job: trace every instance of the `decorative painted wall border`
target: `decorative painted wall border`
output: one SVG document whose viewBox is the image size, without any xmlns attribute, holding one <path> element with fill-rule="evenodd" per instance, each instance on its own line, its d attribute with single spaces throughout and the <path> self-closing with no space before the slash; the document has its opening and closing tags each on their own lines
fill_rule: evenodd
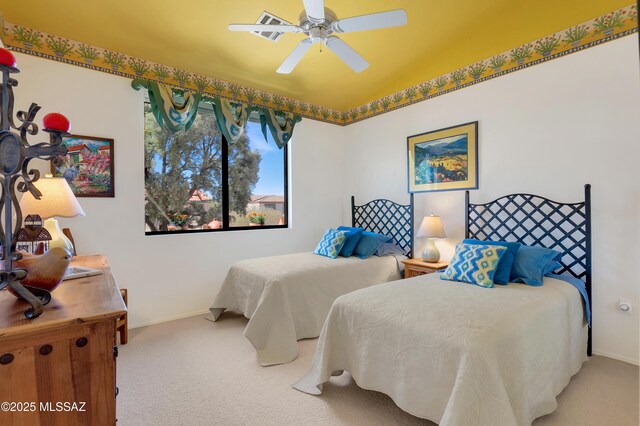
<svg viewBox="0 0 640 426">
<path fill-rule="evenodd" d="M 638 32 L 637 4 L 633 4 L 510 50 L 419 84 L 352 109 L 346 112 L 343 125 L 347 125 L 379 115 L 461 89 L 497 77 L 551 60 Z"/>
<path fill-rule="evenodd" d="M 13 50 L 19 52 L 133 79 L 146 79 L 161 82 L 177 88 L 196 91 L 206 95 L 211 95 L 244 102 L 287 112 L 294 112 L 303 117 L 335 124 L 342 124 L 340 111 L 304 102 L 252 88 L 176 68 L 91 45 L 64 38 L 33 29 L 5 22 L 5 46 Z"/>
<path fill-rule="evenodd" d="M 4 44 L 15 51 L 129 78 L 140 78 L 158 81 L 180 88 L 289 112 L 293 112 L 310 119 L 341 125 L 347 125 L 420 102 L 491 79 L 638 32 L 638 18 L 636 3 L 475 63 L 352 109 L 347 111 L 341 111 L 289 98 L 207 76 L 190 72 L 49 34 L 44 32 L 5 22 Z"/>
</svg>

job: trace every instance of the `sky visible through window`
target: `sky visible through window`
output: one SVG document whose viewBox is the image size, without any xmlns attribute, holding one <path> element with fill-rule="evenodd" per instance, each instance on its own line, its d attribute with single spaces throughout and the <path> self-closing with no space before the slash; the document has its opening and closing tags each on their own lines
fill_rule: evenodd
<svg viewBox="0 0 640 426">
<path fill-rule="evenodd" d="M 267 144 L 262 133 L 260 123 L 251 121 L 247 123 L 246 129 L 247 135 L 250 141 L 250 146 L 252 150 L 258 150 L 262 155 L 259 170 L 259 180 L 252 192 L 257 195 L 284 195 L 284 172 L 283 151 L 278 148 L 269 132 L 267 132 L 269 140 Z"/>
</svg>

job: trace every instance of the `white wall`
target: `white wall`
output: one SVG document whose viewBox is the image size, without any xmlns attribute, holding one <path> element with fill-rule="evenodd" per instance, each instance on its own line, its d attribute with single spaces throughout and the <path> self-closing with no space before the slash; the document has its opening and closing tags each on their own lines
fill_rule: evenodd
<svg viewBox="0 0 640 426">
<path fill-rule="evenodd" d="M 128 79 L 17 53 L 17 60 L 21 73 L 16 75 L 20 85 L 15 90 L 17 109 L 26 109 L 32 101 L 43 106 L 38 121 L 48 112 L 57 111 L 65 113 L 72 121 L 72 133 L 115 138 L 115 198 L 80 198 L 86 217 L 60 220 L 61 225 L 71 227 L 80 254 L 104 254 L 108 256 L 118 285 L 129 289 L 129 320 L 132 327 L 190 315 L 206 311 L 231 264 L 240 259 L 309 250 L 313 248 L 327 226 L 339 224 L 342 217 L 342 192 L 335 190 L 343 184 L 343 162 L 344 142 L 341 127 L 304 119 L 296 128 L 290 151 L 291 165 L 292 216 L 290 229 L 150 236 L 144 236 L 143 111 L 144 94 L 133 90 Z M 47 134 L 42 132 L 30 142 L 47 141 Z M 47 168 L 45 162 L 34 160 L 32 164 Z"/>
<path fill-rule="evenodd" d="M 472 201 L 488 201 L 511 192 L 529 192 L 560 201 L 578 201 L 583 199 L 583 184 L 592 183 L 594 346 L 595 352 L 638 364 L 640 289 L 637 266 L 640 255 L 640 182 L 637 169 L 640 158 L 640 95 L 637 36 L 631 36 L 561 58 L 368 120 L 347 127 L 347 169 L 345 190 L 363 199 L 383 197 L 407 201 L 406 137 L 412 135 L 471 121 L 479 120 L 479 190 L 471 193 Z M 441 214 L 449 239 L 439 243 L 444 258 L 451 258 L 454 243 L 464 238 L 464 191 L 416 194 L 416 227 L 425 213 Z M 617 312 L 618 297 L 633 299 L 634 310 L 630 316 Z M 420 254 L 424 241 L 418 238 L 416 252 Z"/>
<path fill-rule="evenodd" d="M 87 217 L 61 221 L 72 228 L 80 253 L 102 253 L 108 255 L 119 285 L 130 290 L 130 323 L 137 326 L 206 311 L 231 263 L 239 259 L 306 250 L 314 246 L 325 227 L 350 222 L 348 196 L 354 193 L 359 201 L 382 197 L 406 201 L 406 136 L 474 120 L 479 120 L 479 190 L 472 193 L 473 200 L 484 201 L 510 192 L 532 192 L 562 201 L 582 200 L 584 182 L 593 184 L 594 302 L 594 351 L 638 364 L 639 328 L 639 286 L 635 265 L 640 254 L 640 183 L 636 170 L 640 152 L 638 43 L 634 35 L 343 128 L 304 119 L 298 126 L 292 146 L 292 229 L 191 235 L 145 236 L 143 232 L 143 94 L 132 90 L 127 79 L 19 54 L 19 85 L 15 91 L 17 106 L 24 110 L 32 100 L 44 107 L 39 117 L 52 110 L 66 113 L 71 119 L 74 133 L 115 138 L 116 199 L 81 198 Z M 444 257 L 450 257 L 456 241 L 463 239 L 463 191 L 416 195 L 416 221 L 430 211 L 441 215 L 450 238 L 439 244 Z M 633 299 L 635 310 L 629 316 L 616 312 L 618 296 Z"/>
</svg>

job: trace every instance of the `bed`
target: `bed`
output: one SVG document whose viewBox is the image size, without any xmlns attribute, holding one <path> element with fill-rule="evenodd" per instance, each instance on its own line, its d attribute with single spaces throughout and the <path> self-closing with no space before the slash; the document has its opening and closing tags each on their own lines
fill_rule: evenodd
<svg viewBox="0 0 640 426">
<path fill-rule="evenodd" d="M 429 419 L 442 425 L 524 425 L 555 410 L 557 396 L 591 353 L 591 336 L 580 291 L 562 279 L 545 277 L 542 287 L 513 284 L 486 289 L 463 283 L 440 280 L 437 273 L 362 289 L 336 299 L 329 313 L 319 339 L 311 370 L 293 388 L 318 396 L 329 377 L 348 371 L 360 387 L 385 393 L 402 409 L 418 417 Z M 484 204 L 471 204 L 466 195 L 466 237 L 475 239 L 516 241 L 558 249 L 563 252 L 560 272 L 582 281 L 589 300 L 591 295 L 590 188 L 587 184 L 585 188 L 585 201 L 578 203 L 560 203 L 529 194 L 512 194 Z"/>
<path fill-rule="evenodd" d="M 336 298 L 349 292 L 373 285 L 396 280 L 401 277 L 400 262 L 396 256 L 372 256 L 366 260 L 353 257 L 331 259 L 308 252 L 246 260 L 233 263 L 210 309 L 216 322 L 226 309 L 238 310 L 250 319 L 243 333 L 256 349 L 259 363 L 264 366 L 291 362 L 298 357 L 297 340 L 318 337 L 330 308 Z M 352 215 L 352 226 L 390 236 L 406 256 L 411 256 L 413 248 L 413 196 L 408 205 L 402 205 L 388 200 L 378 199 L 362 205 L 355 205 L 355 198 L 351 197 Z"/>
</svg>

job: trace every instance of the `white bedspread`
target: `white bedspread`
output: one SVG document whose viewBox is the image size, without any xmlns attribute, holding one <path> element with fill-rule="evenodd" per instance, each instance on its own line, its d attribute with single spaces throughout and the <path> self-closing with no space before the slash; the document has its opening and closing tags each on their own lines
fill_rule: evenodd
<svg viewBox="0 0 640 426">
<path fill-rule="evenodd" d="M 373 256 L 365 260 L 354 257 L 332 259 L 310 253 L 294 254 L 253 259 L 237 262 L 231 267 L 216 298 L 210 308 L 216 321 L 225 309 L 238 309 L 250 320 L 244 332 L 257 351 L 259 363 L 263 366 L 291 362 L 298 356 L 297 340 L 318 337 L 332 304 L 336 298 L 349 292 L 369 286 L 399 279 L 400 275 L 397 260 L 392 256 Z"/>
<path fill-rule="evenodd" d="M 442 425 L 529 425 L 536 417 L 555 411 L 557 396 L 586 359 L 587 326 L 583 316 L 582 298 L 574 287 L 562 281 L 546 277 L 542 288 L 513 284 L 487 289 L 468 284 L 440 280 L 437 273 L 362 289 L 338 298 L 332 307 L 320 336 L 311 371 L 293 387 L 309 394 L 321 394 L 322 386 L 334 372 L 349 371 L 360 387 L 385 393 L 402 409 L 416 416 L 429 419 Z"/>
</svg>

